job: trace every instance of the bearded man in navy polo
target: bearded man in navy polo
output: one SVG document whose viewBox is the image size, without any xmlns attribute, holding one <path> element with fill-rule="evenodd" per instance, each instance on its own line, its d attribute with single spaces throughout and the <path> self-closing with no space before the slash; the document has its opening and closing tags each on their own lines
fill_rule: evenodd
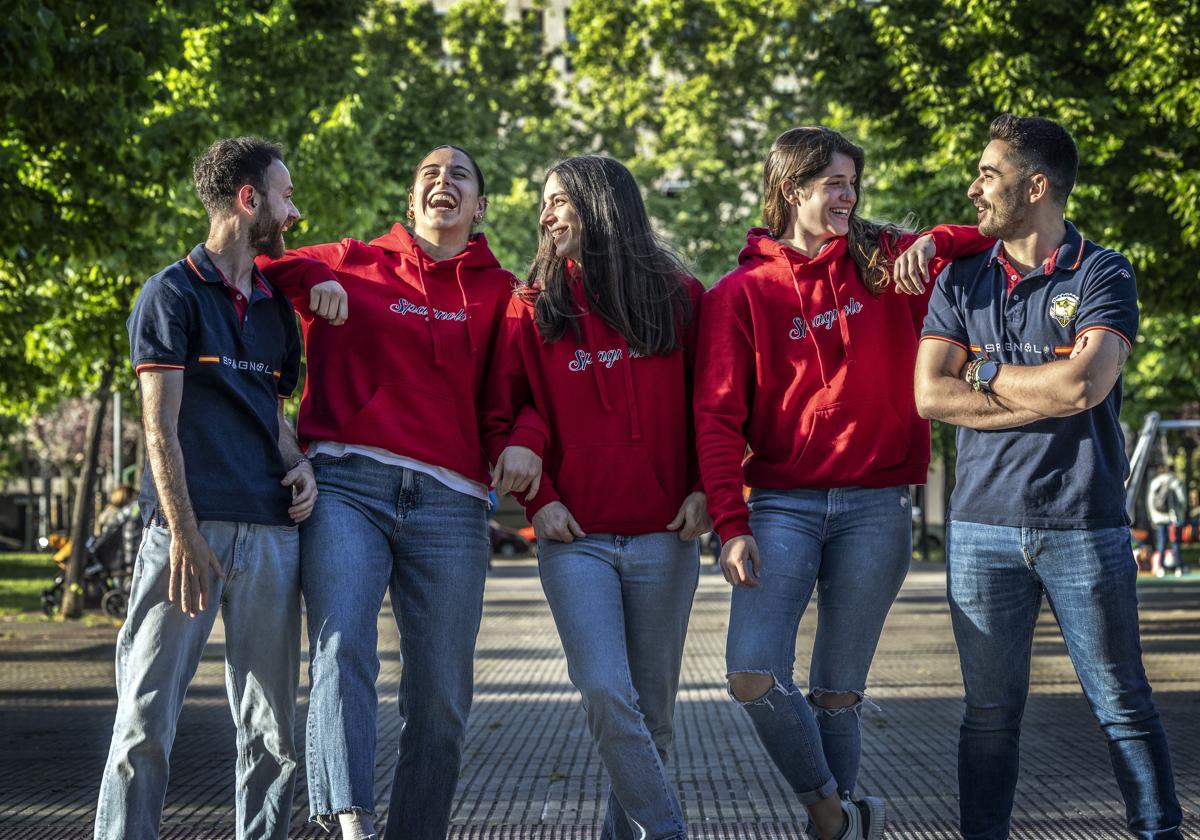
<svg viewBox="0 0 1200 840">
<path fill-rule="evenodd" d="M 1128 467 L 1119 420 L 1122 370 L 1138 327 L 1137 293 L 1132 266 L 1121 254 L 1086 240 L 1062 213 L 1077 176 L 1078 152 L 1070 134 L 1050 120 L 1002 115 L 995 119 L 968 196 L 978 210 L 980 232 L 1000 240 L 990 251 L 955 261 L 936 279 L 916 364 L 915 393 L 920 415 L 958 425 L 956 477 L 948 535 L 948 593 L 965 688 L 965 711 L 959 739 L 960 821 L 964 840 L 1007 839 L 1018 772 L 1020 724 L 1027 694 L 1033 634 L 1043 595 L 1050 602 L 1081 684 L 1107 740 L 1130 831 L 1143 840 L 1177 840 L 1182 818 L 1165 734 L 1142 663 L 1133 554 L 1123 499 Z"/>
<path fill-rule="evenodd" d="M 168 780 L 169 757 L 184 697 L 220 608 L 225 630 L 227 690 L 237 730 L 236 835 L 239 840 L 285 840 L 289 828 L 296 761 L 293 732 L 299 661 L 299 523 L 311 513 L 316 497 L 315 478 L 282 411 L 299 378 L 300 342 L 292 308 L 253 265 L 256 254 L 283 255 L 283 233 L 297 218 L 290 177 L 278 145 L 249 137 L 218 141 L 195 162 L 195 185 L 211 222 L 207 240 L 145 283 L 128 321 L 131 355 L 141 392 L 148 457 L 140 502 L 146 527 L 135 564 L 128 616 L 118 638 L 116 660 L 118 703 L 110 750 L 101 785 L 95 829 L 96 840 L 151 840 L 157 838 Z"/>
</svg>

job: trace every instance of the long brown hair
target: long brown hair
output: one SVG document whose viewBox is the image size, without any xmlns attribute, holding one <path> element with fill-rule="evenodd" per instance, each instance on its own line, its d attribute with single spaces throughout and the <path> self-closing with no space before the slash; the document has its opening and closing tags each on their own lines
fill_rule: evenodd
<svg viewBox="0 0 1200 840">
<path fill-rule="evenodd" d="M 852 160 L 855 168 L 857 200 L 849 216 L 849 229 L 846 237 L 849 254 L 855 263 L 860 279 L 872 294 L 877 294 L 891 282 L 890 264 L 883 254 L 883 239 L 887 236 L 889 245 L 895 246 L 904 230 L 896 225 L 876 223 L 857 216 L 857 210 L 863 198 L 862 177 L 865 159 L 864 151 L 835 130 L 822 126 L 802 126 L 787 130 L 776 138 L 764 163 L 763 178 L 763 219 L 775 238 L 783 236 L 790 221 L 791 211 L 782 194 L 782 183 L 789 179 L 803 192 L 809 191 L 812 179 L 832 163 L 835 153 L 844 154 Z"/>
<path fill-rule="evenodd" d="M 580 218 L 583 286 L 589 306 L 626 339 L 631 349 L 642 355 L 668 355 L 682 345 L 683 328 L 691 319 L 690 302 L 683 279 L 689 274 L 680 259 L 655 237 L 638 187 L 628 168 L 610 158 L 586 154 L 557 162 L 546 175 L 556 175 Z M 570 288 L 564 259 L 557 256 L 551 236 L 543 227 L 539 234 L 539 248 L 524 285 L 525 290 L 536 290 L 535 319 L 542 339 L 551 343 L 562 337 L 569 322 L 579 338 L 579 310 Z"/>
</svg>

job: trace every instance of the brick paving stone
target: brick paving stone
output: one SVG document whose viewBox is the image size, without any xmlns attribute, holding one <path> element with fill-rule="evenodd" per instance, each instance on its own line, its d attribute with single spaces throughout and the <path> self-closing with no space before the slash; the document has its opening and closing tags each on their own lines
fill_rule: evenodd
<svg viewBox="0 0 1200 840">
<path fill-rule="evenodd" d="M 565 666 L 532 561 L 499 564 L 490 578 L 477 658 L 476 696 L 450 837 L 456 840 L 581 840 L 597 837 L 606 781 Z M 0 626 L 0 840 L 81 840 L 90 836 L 97 788 L 111 730 L 114 700 L 112 654 L 116 628 L 5 620 Z M 885 796 L 889 810 L 889 837 L 931 840 L 956 837 L 956 739 L 961 706 L 961 683 L 944 595 L 944 574 L 938 566 L 914 569 L 889 619 L 870 680 L 869 695 L 879 708 L 865 713 L 861 792 Z M 723 675 L 728 586 L 706 566 L 693 611 L 676 718 L 677 737 L 671 765 L 693 838 L 711 840 L 803 840 L 803 813 L 762 751 L 745 716 L 726 697 Z M 1104 742 L 1084 700 L 1052 618 L 1045 609 L 1037 631 L 1013 836 L 1030 840 L 1103 840 L 1128 837 Z M 162 835 L 165 840 L 222 840 L 233 837 L 233 730 L 225 699 L 222 633 L 219 622 L 188 696 L 175 747 Z M 1200 838 L 1200 585 L 1144 587 L 1141 593 L 1145 658 L 1171 742 L 1188 839 Z M 377 808 L 384 813 L 399 723 L 394 700 L 400 672 L 399 649 L 389 611 L 381 612 L 380 759 L 376 775 Z M 292 837 L 324 837 L 307 819 L 306 789 L 299 779 Z M 801 630 L 797 656 L 800 685 L 812 640 L 811 615 Z M 302 739 L 308 694 L 304 674 L 297 736 Z"/>
</svg>

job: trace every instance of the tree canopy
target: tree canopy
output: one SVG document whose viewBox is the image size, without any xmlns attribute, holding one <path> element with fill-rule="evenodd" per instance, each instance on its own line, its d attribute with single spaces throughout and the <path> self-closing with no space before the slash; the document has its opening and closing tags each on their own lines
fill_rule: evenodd
<svg viewBox="0 0 1200 840">
<path fill-rule="evenodd" d="M 556 158 L 582 152 L 611 153 L 638 175 L 657 226 L 708 284 L 732 267 L 746 228 L 760 221 L 760 165 L 773 136 L 793 124 L 823 122 L 844 131 L 868 149 L 863 212 L 897 222 L 912 213 L 921 225 L 974 218 L 964 194 L 993 116 L 1004 109 L 1063 121 L 1079 142 L 1083 167 L 1067 212 L 1089 238 L 1126 252 L 1138 272 L 1145 328 L 1126 381 L 1133 411 L 1194 401 L 1200 320 L 1193 303 L 1200 234 L 1200 11 L 1191 0 L 1088 0 L 1060 5 L 1024 0 L 622 0 L 574 0 L 568 20 L 569 39 L 556 51 L 546 51 L 534 16 L 509 17 L 498 0 L 463 0 L 444 14 L 420 0 L 181 0 L 129 0 L 123 4 L 5 0 L 0 55 L 3 118 L 0 154 L 0 414 L 26 417 L 95 386 L 104 367 L 125 364 L 124 320 L 140 282 L 202 239 L 207 225 L 191 185 L 191 161 L 216 137 L 252 133 L 284 141 L 304 219 L 290 239 L 297 244 L 353 236 L 368 239 L 403 217 L 413 167 L 422 151 L 448 141 L 470 149 L 487 175 L 491 203 L 486 230 L 501 260 L 519 274 L 534 251 L 542 172 Z"/>
</svg>

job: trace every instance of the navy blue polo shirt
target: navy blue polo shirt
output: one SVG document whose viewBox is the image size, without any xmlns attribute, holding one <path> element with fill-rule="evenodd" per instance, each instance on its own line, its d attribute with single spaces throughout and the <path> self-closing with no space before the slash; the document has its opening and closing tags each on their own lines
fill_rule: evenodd
<svg viewBox="0 0 1200 840">
<path fill-rule="evenodd" d="M 953 261 L 938 278 L 921 335 L 959 344 L 973 357 L 984 357 L 1008 364 L 1039 365 L 1067 358 L 1079 336 L 1091 330 L 1109 330 L 1131 346 L 1138 328 L 1137 291 L 1132 267 L 1122 254 L 1086 241 L 1068 221 L 1065 240 L 1052 258 L 1019 280 L 1009 294 L 1001 243 L 981 254 Z M 956 483 L 951 500 L 951 520 L 1046 529 L 1088 529 L 1126 525 L 1124 483 L 1129 470 L 1119 419 L 1122 387 L 1119 377 L 1110 394 L 1094 408 L 1065 418 L 1046 418 L 1016 429 L 995 431 L 958 429 Z"/>
<path fill-rule="evenodd" d="M 278 447 L 278 399 L 290 396 L 299 378 L 300 340 L 292 307 L 284 294 L 276 293 L 256 267 L 250 301 L 234 301 L 238 292 L 227 283 L 201 243 L 188 256 L 147 280 L 127 322 L 134 371 L 157 368 L 183 370 L 183 394 L 177 426 L 189 496 L 197 520 L 220 520 L 272 525 L 292 525 L 287 510 L 291 503 L 291 490 L 279 484 L 287 471 Z M 145 522 L 151 522 L 157 507 L 157 496 L 148 460 L 142 481 L 141 508 Z"/>
</svg>

